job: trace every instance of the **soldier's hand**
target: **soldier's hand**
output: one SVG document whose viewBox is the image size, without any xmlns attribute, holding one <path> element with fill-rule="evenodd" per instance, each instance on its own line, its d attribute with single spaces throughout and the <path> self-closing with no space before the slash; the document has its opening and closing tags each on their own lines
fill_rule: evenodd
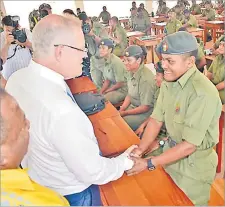
<svg viewBox="0 0 225 207">
<path fill-rule="evenodd" d="M 6 37 L 5 35 L 6 40 L 6 44 L 10 45 L 11 43 L 15 41 L 14 37 L 11 32 L 6 32 Z"/>
<path fill-rule="evenodd" d="M 142 133 L 143 135 L 144 130 L 144 126 L 141 125 L 135 132 L 136 135 L 140 137 L 141 137 Z"/>
<path fill-rule="evenodd" d="M 130 154 L 130 157 L 141 157 L 142 153 L 142 151 L 138 148 L 136 148 L 132 150 Z"/>
<path fill-rule="evenodd" d="M 132 167 L 133 168 L 127 171 L 126 172 L 127 175 L 130 176 L 137 174 L 143 171 L 144 170 L 146 170 L 148 166 L 147 161 L 146 159 L 138 158 L 134 157 L 130 157 L 131 161 L 132 159 L 134 163 L 134 166 Z"/>
</svg>

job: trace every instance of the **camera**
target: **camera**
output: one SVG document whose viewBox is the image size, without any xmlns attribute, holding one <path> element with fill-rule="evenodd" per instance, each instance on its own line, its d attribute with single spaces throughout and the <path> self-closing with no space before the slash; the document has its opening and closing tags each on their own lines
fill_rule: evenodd
<svg viewBox="0 0 225 207">
<path fill-rule="evenodd" d="M 90 25 L 87 23 L 83 23 L 82 26 L 82 30 L 84 34 L 86 34 L 90 33 L 91 29 Z"/>
<path fill-rule="evenodd" d="M 10 26 L 14 27 L 13 32 L 12 30 L 12 35 L 13 35 L 15 40 L 17 40 L 22 43 L 26 42 L 27 38 L 25 30 L 21 29 L 23 30 L 18 29 L 19 25 L 18 23 L 20 19 L 19 16 L 11 16 L 12 25 Z M 15 44 L 15 42 L 11 43 L 14 44 Z"/>
</svg>

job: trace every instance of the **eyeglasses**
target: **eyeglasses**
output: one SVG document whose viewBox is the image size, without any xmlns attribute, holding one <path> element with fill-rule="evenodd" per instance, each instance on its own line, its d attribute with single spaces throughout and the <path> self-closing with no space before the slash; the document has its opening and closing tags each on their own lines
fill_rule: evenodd
<svg viewBox="0 0 225 207">
<path fill-rule="evenodd" d="M 84 49 L 80 49 L 69 45 L 61 44 L 57 44 L 53 45 L 56 47 L 61 46 L 63 46 L 71 48 L 82 52 L 87 53 L 88 51 L 88 49 L 86 48 Z"/>
</svg>

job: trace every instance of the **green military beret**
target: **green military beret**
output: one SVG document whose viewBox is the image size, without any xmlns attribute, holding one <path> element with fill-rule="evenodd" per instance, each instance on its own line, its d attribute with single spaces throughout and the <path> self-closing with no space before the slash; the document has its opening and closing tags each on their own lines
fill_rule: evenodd
<svg viewBox="0 0 225 207">
<path fill-rule="evenodd" d="M 159 49 L 159 52 L 162 54 L 171 54 L 175 55 L 188 53 L 193 51 L 198 50 L 197 40 L 196 39 L 193 35 L 189 33 L 184 31 L 180 31 L 172 34 L 165 37 Z"/>
<path fill-rule="evenodd" d="M 143 51 L 141 47 L 136 45 L 133 45 L 129 46 L 129 47 L 125 49 L 124 54 L 124 56 L 128 57 L 132 57 L 142 55 L 143 53 Z"/>
<path fill-rule="evenodd" d="M 99 47 L 101 45 L 105 45 L 109 47 L 110 48 L 114 48 L 114 42 L 110 39 L 104 38 L 106 39 L 101 39 L 100 44 L 99 42 Z"/>
<path fill-rule="evenodd" d="M 164 73 L 164 69 L 162 68 L 162 64 L 160 60 L 159 63 L 158 61 L 155 65 L 155 68 L 157 73 Z"/>
</svg>

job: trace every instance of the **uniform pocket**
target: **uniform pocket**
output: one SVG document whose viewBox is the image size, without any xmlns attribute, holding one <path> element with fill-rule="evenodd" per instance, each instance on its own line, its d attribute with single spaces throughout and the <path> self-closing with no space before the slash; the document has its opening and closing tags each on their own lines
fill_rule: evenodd
<svg viewBox="0 0 225 207">
<path fill-rule="evenodd" d="M 175 115 L 177 114 L 175 114 L 173 120 L 175 123 L 182 124 L 184 123 L 184 115 L 180 114 Z"/>
</svg>

